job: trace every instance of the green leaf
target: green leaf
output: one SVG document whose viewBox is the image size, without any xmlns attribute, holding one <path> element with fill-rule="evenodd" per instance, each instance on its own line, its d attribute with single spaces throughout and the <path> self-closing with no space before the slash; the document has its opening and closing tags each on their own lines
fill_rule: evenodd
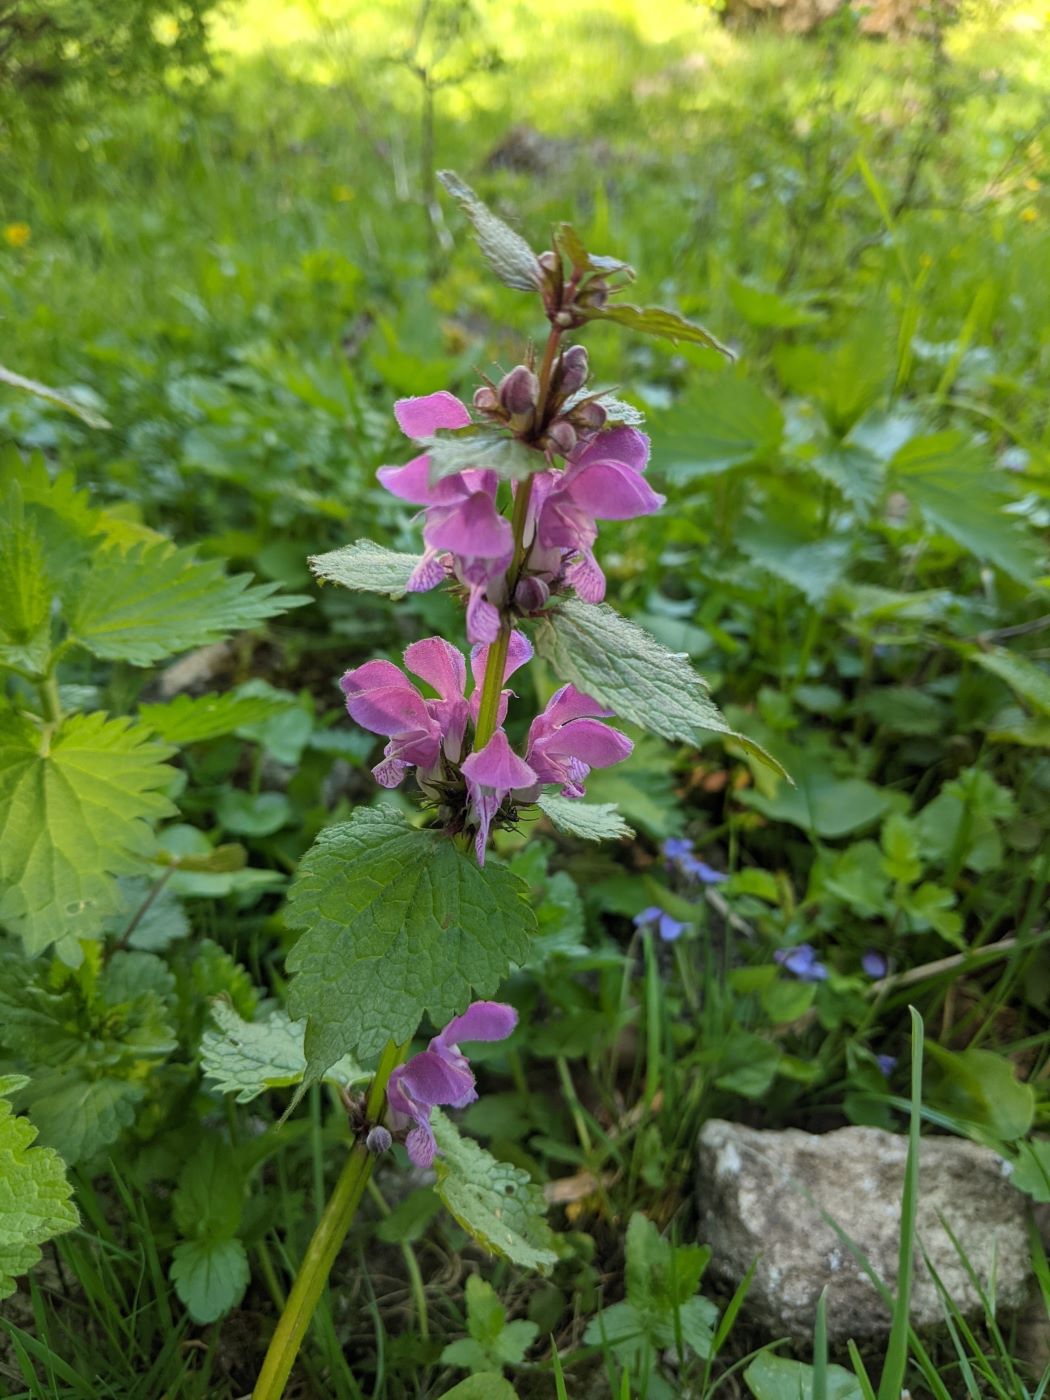
<svg viewBox="0 0 1050 1400">
<path fill-rule="evenodd" d="M 993 469 L 987 448 L 958 428 L 913 438 L 898 450 L 890 462 L 890 470 L 900 488 L 912 498 L 931 528 L 948 536 L 983 561 L 987 560 L 1021 583 L 1032 583 L 1038 571 L 1038 552 L 1032 538 L 1000 509 L 1008 498 Z"/>
<path fill-rule="evenodd" d="M 855 507 L 862 518 L 867 518 L 882 494 L 885 478 L 885 464 L 861 446 L 848 442 L 833 446 L 829 446 L 811 456 L 795 456 L 791 461 L 811 470 L 824 480 L 829 482 Z"/>
<path fill-rule="evenodd" d="M 149 732 L 125 718 L 111 720 L 103 713 L 69 716 L 52 732 L 40 730 L 23 717 L 0 713 L 0 920 L 23 938 L 27 951 L 36 953 L 57 941 L 64 956 L 77 960 L 76 939 L 96 936 L 106 919 L 121 909 L 123 902 L 114 876 L 138 870 L 153 841 L 150 823 L 174 811 L 160 790 L 171 782 L 175 772 L 163 762 L 172 750 L 150 739 Z"/>
<path fill-rule="evenodd" d="M 287 960 L 293 974 L 288 1008 L 295 1019 L 307 1018 L 308 1079 L 314 1079 L 346 1052 L 364 1059 L 379 1054 L 389 1040 L 402 1043 L 413 1035 L 425 1013 L 439 1026 L 463 1010 L 473 994 L 491 996 L 512 964 L 524 961 L 535 925 L 524 884 L 492 858 L 483 869 L 442 833 L 414 829 L 400 813 L 381 808 L 357 809 L 349 822 L 325 829 L 302 861 L 288 898 L 286 920 L 292 928 L 305 930 Z"/>
<path fill-rule="evenodd" d="M 601 307 L 579 307 L 578 312 L 588 320 L 611 321 L 631 330 L 669 340 L 675 343 L 684 342 L 701 345 L 717 351 L 732 360 L 733 354 L 704 328 L 670 309 L 658 306 L 642 307 L 628 303 L 610 302 Z"/>
<path fill-rule="evenodd" d="M 477 1373 L 465 1379 L 443 1394 L 440 1400 L 519 1400 L 518 1393 L 508 1380 L 494 1372 Z"/>
<path fill-rule="evenodd" d="M 527 1173 L 495 1158 L 473 1140 L 462 1137 L 441 1110 L 434 1109 L 431 1120 L 440 1153 L 435 1160 L 437 1193 L 461 1226 L 486 1249 L 522 1267 L 546 1272 L 557 1262 L 552 1233 L 545 1217 L 546 1206 L 541 1188 L 532 1183 Z"/>
<path fill-rule="evenodd" d="M 745 524 L 737 533 L 737 545 L 759 567 L 798 590 L 812 603 L 822 603 L 841 579 L 848 563 L 851 550 L 851 540 L 841 537 L 831 537 L 815 540 L 801 533 L 796 527 L 767 518 L 761 523 Z"/>
<path fill-rule="evenodd" d="M 34 519 L 23 515 L 20 495 L 12 491 L 12 500 L 4 517 L 0 518 L 0 599 L 4 600 L 0 618 L 0 665 L 14 666 L 36 675 L 42 675 L 46 670 L 50 652 L 51 629 L 50 620 L 53 585 L 48 573 L 43 545 Z"/>
<path fill-rule="evenodd" d="M 196 1323 L 204 1324 L 216 1321 L 241 1301 L 251 1278 L 245 1247 L 237 1237 L 184 1241 L 176 1245 L 169 1273 L 177 1294 Z"/>
<path fill-rule="evenodd" d="M 543 273 L 536 255 L 522 237 L 495 215 L 463 180 L 452 170 L 443 170 L 438 173 L 438 177 L 451 197 L 456 200 L 473 225 L 479 248 L 500 281 L 514 289 L 528 291 L 537 290 L 543 283 Z"/>
<path fill-rule="evenodd" d="M 429 476 L 432 484 L 447 476 L 459 473 L 468 468 L 491 470 L 502 480 L 521 480 L 547 467 L 547 461 L 544 456 L 501 428 L 487 424 L 473 424 L 462 428 L 438 430 L 436 434 L 420 441 L 429 459 Z"/>
<path fill-rule="evenodd" d="M 665 743 L 646 734 L 637 742 L 631 755 L 623 762 L 605 769 L 592 771 L 587 780 L 588 793 L 597 805 L 615 805 L 631 823 L 655 839 L 660 840 L 680 832 L 683 822 L 682 812 L 675 798 L 672 770 L 672 756 Z"/>
<path fill-rule="evenodd" d="M 1017 1160 L 1014 1164 L 1010 1179 L 1015 1187 L 1032 1197 L 1033 1201 L 1044 1204 L 1050 1203 L 1050 1139 L 1031 1139 L 1019 1145 Z"/>
<path fill-rule="evenodd" d="M 797 762 L 792 762 L 792 772 L 796 786 L 780 783 L 773 797 L 753 790 L 737 793 L 738 800 L 774 821 L 788 822 L 825 839 L 835 839 L 869 827 L 885 815 L 892 805 L 889 793 L 860 778 L 837 779 L 825 762 L 818 758 L 808 759 L 800 755 Z"/>
<path fill-rule="evenodd" d="M 244 1180 L 234 1152 L 218 1132 L 212 1130 L 204 1135 L 181 1170 L 172 1205 L 175 1222 L 182 1234 L 189 1238 L 218 1238 L 235 1235 L 240 1225 L 244 1199 Z"/>
<path fill-rule="evenodd" d="M 553 231 L 553 244 L 558 253 L 569 262 L 574 272 L 596 274 L 602 277 L 621 277 L 627 281 L 634 280 L 634 270 L 622 260 L 604 255 L 595 255 L 588 252 L 579 234 L 569 223 L 563 222 L 555 225 Z"/>
<path fill-rule="evenodd" d="M 376 1227 L 376 1236 L 385 1243 L 392 1244 L 412 1243 L 423 1237 L 430 1223 L 441 1208 L 441 1200 L 431 1187 L 422 1187 L 413 1191 L 392 1210 L 389 1215 L 380 1220 Z"/>
<path fill-rule="evenodd" d="M 444 1363 L 463 1366 L 475 1372 L 499 1371 L 502 1367 L 521 1364 L 528 1348 L 536 1339 L 540 1328 L 531 1321 L 506 1322 L 506 1312 L 494 1289 L 477 1274 L 471 1274 L 466 1283 L 467 1325 L 470 1338 L 452 1342 L 444 1348 L 440 1358 Z"/>
<path fill-rule="evenodd" d="M 136 1106 L 145 1095 L 143 1085 L 116 1076 L 94 1077 L 89 1066 L 71 1065 L 34 1074 L 24 1096 L 43 1142 L 57 1149 L 68 1162 L 76 1163 L 87 1160 L 116 1141 L 134 1120 Z"/>
<path fill-rule="evenodd" d="M 814 1370 L 812 1366 L 764 1351 L 748 1367 L 744 1374 L 745 1381 L 756 1400 L 814 1400 Z M 825 1370 L 826 1380 L 825 1400 L 864 1400 L 860 1384 L 850 1372 L 837 1365 L 828 1365 Z"/>
<path fill-rule="evenodd" d="M 901 813 L 891 813 L 884 824 L 881 835 L 881 845 L 884 856 L 881 867 L 890 879 L 906 884 L 913 884 L 922 873 L 919 838 L 914 823 Z"/>
<path fill-rule="evenodd" d="M 826 420 L 836 435 L 844 435 L 876 401 L 888 386 L 896 365 L 896 328 L 884 307 L 876 304 L 868 313 L 855 317 L 849 334 L 824 351 L 812 345 L 779 343 L 774 349 L 773 361 L 781 381 L 794 392 L 815 400 L 820 406 Z"/>
<path fill-rule="evenodd" d="M 542 794 L 536 804 L 561 832 L 583 839 L 597 841 L 634 837 L 634 831 L 621 817 L 615 803 L 586 803 L 565 798 L 552 794 Z"/>
<path fill-rule="evenodd" d="M 78 1213 L 72 1201 L 72 1188 L 66 1178 L 64 1163 L 53 1149 L 33 1145 L 38 1131 L 27 1118 L 13 1115 L 11 1103 L 0 1097 L 0 1300 L 15 1292 L 15 1280 L 36 1265 L 41 1257 L 40 1245 L 56 1236 L 74 1229 L 79 1223 Z M 21 1087 L 26 1082 L 18 1076 L 0 1077 L 0 1096 Z"/>
<path fill-rule="evenodd" d="M 315 576 L 323 580 L 337 583 L 352 589 L 388 595 L 393 598 L 399 598 L 405 594 L 410 576 L 419 561 L 419 556 L 394 552 L 365 539 L 360 539 L 347 546 L 321 555 L 309 557 L 308 563 Z"/>
<path fill-rule="evenodd" d="M 78 418 L 90 427 L 98 429 L 109 429 L 112 425 L 102 415 L 68 395 L 32 379 L 23 376 L 0 365 L 0 382 L 23 391 L 57 405 Z"/>
<path fill-rule="evenodd" d="M 249 628 L 311 599 L 294 595 L 274 596 L 278 583 L 251 584 L 249 575 L 227 576 L 220 560 L 197 561 L 193 548 L 175 548 L 165 539 L 158 537 L 133 544 L 126 552 L 112 545 L 97 554 L 70 608 L 69 623 L 72 636 L 100 658 L 147 665 L 169 656 L 222 639 L 234 632 Z"/>
<path fill-rule="evenodd" d="M 292 805 L 285 793 L 269 792 L 255 794 L 237 789 L 227 789 L 220 794 L 215 811 L 216 817 L 220 825 L 233 834 L 258 838 L 272 835 L 290 822 L 292 815 Z"/>
<path fill-rule="evenodd" d="M 1015 691 L 1017 695 L 1043 714 L 1050 714 L 1050 673 L 1022 654 L 1011 652 L 1004 648 L 996 647 L 989 650 L 967 649 L 966 654 L 985 670 L 1001 679 Z"/>
<path fill-rule="evenodd" d="M 203 1077 L 223 1093 L 236 1093 L 237 1102 L 248 1103 L 268 1090 L 299 1085 L 306 1075 L 307 1063 L 304 1042 L 305 1026 L 301 1023 L 292 1023 L 284 1011 L 277 1009 L 258 1021 L 246 1021 L 224 1000 L 216 1000 L 211 1007 L 211 1015 L 216 1027 L 205 1030 L 201 1043 L 201 1065 Z M 341 1086 L 366 1082 L 370 1074 L 345 1056 L 323 1075 L 327 1081 Z"/>
<path fill-rule="evenodd" d="M 995 1052 L 977 1049 L 954 1052 L 928 1041 L 927 1051 L 937 1067 L 933 1094 L 927 1097 L 935 1106 L 953 1113 L 966 1125 L 977 1129 L 980 1138 L 989 1137 L 996 1142 L 1017 1140 L 1028 1132 L 1034 1119 L 1036 1098 L 1033 1086 L 1017 1079 L 1015 1066 L 1009 1060 Z"/>
<path fill-rule="evenodd" d="M 750 324 L 759 328 L 790 329 L 816 324 L 823 319 L 823 315 L 770 289 L 763 287 L 752 281 L 733 276 L 728 281 L 729 296 L 735 310 Z"/>
<path fill-rule="evenodd" d="M 595 605 L 571 599 L 538 618 L 535 624 L 536 649 L 563 681 L 571 681 L 579 689 L 610 708 L 619 717 L 670 740 L 679 740 L 699 746 L 714 732 L 729 735 L 779 771 L 779 766 L 759 747 L 735 732 L 709 697 L 706 684 L 683 656 L 666 650 L 653 637 L 604 603 Z"/>
<path fill-rule="evenodd" d="M 295 707 L 295 700 L 277 694 L 269 695 L 242 694 L 235 690 L 221 695 L 211 694 L 195 697 L 183 694 L 166 703 L 154 703 L 139 705 L 138 720 L 148 725 L 166 742 L 181 745 L 205 741 L 231 733 L 244 726 L 262 723 Z"/>
<path fill-rule="evenodd" d="M 736 373 L 727 373 L 691 392 L 653 424 L 654 458 L 665 475 L 676 481 L 689 481 L 749 465 L 770 465 L 778 454 L 784 430 L 783 415 L 778 405 L 753 381 Z"/>
</svg>

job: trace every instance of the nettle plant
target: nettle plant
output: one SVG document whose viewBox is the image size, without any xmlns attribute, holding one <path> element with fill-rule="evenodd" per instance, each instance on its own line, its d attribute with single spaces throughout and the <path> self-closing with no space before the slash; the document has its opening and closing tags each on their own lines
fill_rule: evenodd
<svg viewBox="0 0 1050 1400">
<path fill-rule="evenodd" d="M 542 813 L 565 833 L 592 840 L 632 834 L 613 805 L 583 802 L 589 771 L 618 763 L 631 752 L 632 742 L 608 722 L 617 716 L 672 740 L 701 744 L 714 732 L 733 734 L 690 665 L 604 602 L 606 582 L 595 552 L 599 521 L 628 519 L 654 512 L 665 502 L 645 481 L 649 444 L 635 409 L 588 383 L 588 353 L 569 339 L 595 321 L 611 321 L 636 331 L 720 348 L 707 332 L 666 308 L 633 306 L 618 299 L 634 272 L 618 259 L 590 254 L 569 224 L 555 228 L 553 249 L 538 255 L 450 172 L 441 180 L 469 217 L 488 264 L 507 286 L 538 296 L 549 327 L 545 345 L 497 380 L 480 384 L 469 408 L 447 391 L 399 401 L 393 411 L 416 451 L 407 465 L 380 468 L 379 480 L 393 495 L 420 508 L 423 552 L 401 555 L 364 540 L 310 561 L 320 579 L 391 596 L 444 587 L 462 600 L 469 659 L 454 641 L 434 636 L 409 645 L 401 667 L 375 659 L 346 672 L 341 682 L 350 716 L 388 742 L 373 775 L 383 788 L 409 787 L 419 802 L 416 815 L 392 804 L 365 808 L 323 831 L 302 862 L 287 903 L 286 921 L 302 934 L 289 955 L 291 1018 L 306 1025 L 296 1070 L 306 1085 L 332 1073 L 353 1081 L 356 1063 L 379 1059 L 366 1092 L 345 1091 L 354 1145 L 289 1296 L 254 1392 L 258 1400 L 280 1395 L 334 1258 L 365 1190 L 376 1156 L 399 1139 L 417 1166 L 435 1166 L 439 1194 L 460 1223 L 486 1246 L 525 1267 L 548 1269 L 557 1257 L 538 1191 L 521 1172 L 460 1137 L 440 1107 L 462 1107 L 476 1099 L 475 1079 L 459 1042 L 502 1040 L 515 1030 L 515 1010 L 490 999 L 513 966 L 524 962 L 536 923 L 526 884 L 489 850 L 494 833 Z M 561 683 L 515 750 L 503 725 L 520 708 L 506 682 L 538 654 Z M 244 1026 L 210 1048 L 213 1067 L 226 1060 L 225 1087 L 238 1087 L 238 1065 L 252 1061 L 250 1093 L 259 1082 L 258 1030 Z M 410 1042 L 425 1018 L 443 1029 L 406 1063 Z"/>
</svg>

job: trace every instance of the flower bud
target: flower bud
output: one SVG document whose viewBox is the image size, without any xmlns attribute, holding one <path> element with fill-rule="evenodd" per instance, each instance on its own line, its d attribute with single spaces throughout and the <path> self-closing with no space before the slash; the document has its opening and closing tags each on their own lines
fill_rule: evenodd
<svg viewBox="0 0 1050 1400">
<path fill-rule="evenodd" d="M 606 411 L 600 403 L 594 400 L 588 400 L 576 406 L 572 411 L 570 417 L 578 432 L 591 432 L 599 430 L 604 426 L 607 416 Z"/>
<path fill-rule="evenodd" d="M 595 277 L 590 280 L 577 296 L 578 304 L 591 308 L 599 308 L 604 307 L 608 300 L 608 283 L 603 279 Z"/>
<path fill-rule="evenodd" d="M 575 345 L 566 349 L 560 357 L 559 390 L 567 396 L 573 394 L 584 385 L 587 379 L 589 367 L 587 349 L 581 345 Z"/>
<path fill-rule="evenodd" d="M 562 456 L 568 456 L 575 446 L 577 441 L 577 435 L 571 423 L 565 418 L 559 418 L 552 423 L 547 431 L 547 441 L 551 448 Z"/>
<path fill-rule="evenodd" d="M 515 590 L 514 601 L 517 608 L 524 614 L 530 614 L 538 611 L 546 605 L 550 595 L 550 590 L 547 584 L 541 579 L 537 577 L 527 577 L 520 580 Z"/>
<path fill-rule="evenodd" d="M 383 1154 L 390 1149 L 392 1142 L 392 1137 L 388 1129 L 381 1125 L 374 1125 L 366 1136 L 365 1144 L 369 1153 L 376 1156 Z"/>
<path fill-rule="evenodd" d="M 479 412 L 488 416 L 495 415 L 499 416 L 501 411 L 498 395 L 491 387 L 486 385 L 478 387 L 473 396 L 473 405 Z"/>
<path fill-rule="evenodd" d="M 526 417 L 534 411 L 539 396 L 539 383 L 535 374 L 524 365 L 518 365 L 504 377 L 499 386 L 499 400 L 505 411 L 514 417 Z"/>
</svg>

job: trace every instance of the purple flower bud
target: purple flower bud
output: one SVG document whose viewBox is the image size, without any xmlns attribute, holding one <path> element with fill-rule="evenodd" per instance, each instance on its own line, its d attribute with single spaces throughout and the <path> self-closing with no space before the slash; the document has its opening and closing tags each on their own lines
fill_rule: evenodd
<svg viewBox="0 0 1050 1400">
<path fill-rule="evenodd" d="M 365 1141 L 366 1148 L 370 1154 L 378 1156 L 389 1150 L 392 1143 L 392 1136 L 388 1129 L 381 1125 L 375 1125 L 370 1129 Z"/>
<path fill-rule="evenodd" d="M 474 393 L 473 402 L 475 409 L 484 414 L 488 415 L 500 413 L 500 402 L 496 391 L 486 385 L 478 388 Z"/>
<path fill-rule="evenodd" d="M 516 417 L 526 417 L 533 413 L 538 399 L 539 391 L 539 383 L 535 374 L 524 365 L 518 365 L 504 377 L 499 386 L 499 400 L 506 412 Z"/>
<path fill-rule="evenodd" d="M 577 434 L 568 419 L 561 418 L 554 421 L 547 431 L 547 441 L 554 451 L 563 456 L 568 456 L 576 446 L 577 440 Z"/>
<path fill-rule="evenodd" d="M 566 395 L 570 395 L 578 391 L 586 382 L 589 371 L 589 362 L 586 348 L 581 345 L 575 345 L 565 349 L 560 358 L 559 381 L 559 390 Z"/>
<path fill-rule="evenodd" d="M 886 957 L 878 951 L 873 949 L 869 949 L 862 955 L 861 966 L 865 974 L 876 981 L 886 976 L 888 969 L 888 965 Z"/>
<path fill-rule="evenodd" d="M 549 586 L 541 579 L 537 577 L 526 577 L 519 581 L 515 589 L 514 600 L 516 607 L 523 613 L 527 615 L 537 612 L 544 608 L 550 596 Z"/>
<path fill-rule="evenodd" d="M 586 432 L 593 432 L 601 429 L 605 423 L 607 415 L 605 408 L 595 400 L 588 400 L 576 406 L 572 411 L 570 417 L 579 430 Z"/>
</svg>

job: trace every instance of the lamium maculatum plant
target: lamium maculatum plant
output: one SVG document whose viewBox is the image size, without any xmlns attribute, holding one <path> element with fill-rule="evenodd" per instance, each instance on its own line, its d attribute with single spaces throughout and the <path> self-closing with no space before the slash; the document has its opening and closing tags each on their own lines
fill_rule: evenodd
<svg viewBox="0 0 1050 1400">
<path fill-rule="evenodd" d="M 254 1395 L 266 1400 L 281 1395 L 308 1323 L 379 1154 L 401 1140 L 413 1165 L 436 1170 L 438 1192 L 461 1224 L 486 1246 L 525 1267 L 548 1268 L 556 1259 L 540 1193 L 523 1174 L 459 1135 L 438 1106 L 463 1107 L 476 1097 L 475 1080 L 459 1042 L 502 1040 L 516 1030 L 516 1012 L 491 998 L 511 968 L 525 960 L 535 923 L 526 886 L 490 850 L 494 833 L 540 812 L 564 832 L 591 840 L 632 835 L 613 805 L 585 802 L 588 773 L 626 759 L 632 742 L 610 722 L 619 717 L 671 740 L 695 744 L 731 731 L 689 664 L 605 603 L 606 580 L 596 553 L 600 523 L 655 513 L 665 503 L 645 479 L 650 447 L 636 410 L 590 383 L 587 351 L 571 340 L 595 320 L 722 350 L 709 333 L 666 308 L 633 306 L 618 298 L 635 274 L 618 259 L 590 254 L 569 224 L 555 228 L 552 249 L 538 255 L 450 172 L 441 180 L 471 220 L 483 255 L 505 285 L 536 295 L 549 325 L 545 344 L 497 380 L 481 383 L 468 405 L 444 391 L 395 403 L 396 422 L 413 445 L 410 461 L 378 469 L 381 486 L 420 510 L 420 554 L 398 554 L 366 540 L 310 560 L 319 579 L 391 596 L 446 587 L 462 601 L 467 658 L 458 638 L 430 637 L 406 647 L 403 668 L 380 658 L 351 669 L 340 680 L 351 719 L 388 742 L 373 775 L 382 788 L 404 787 L 419 807 L 414 819 L 392 806 L 365 807 L 322 833 L 304 859 L 289 897 L 286 919 L 301 934 L 289 957 L 291 1017 L 305 1023 L 304 1084 L 334 1077 L 343 1083 L 354 1143 L 278 1323 Z M 524 716 L 509 681 L 538 654 L 560 683 L 540 713 Z M 407 1061 L 410 1044 L 424 1019 L 443 1029 Z M 524 746 L 514 747 L 504 725 L 529 719 Z"/>
</svg>

